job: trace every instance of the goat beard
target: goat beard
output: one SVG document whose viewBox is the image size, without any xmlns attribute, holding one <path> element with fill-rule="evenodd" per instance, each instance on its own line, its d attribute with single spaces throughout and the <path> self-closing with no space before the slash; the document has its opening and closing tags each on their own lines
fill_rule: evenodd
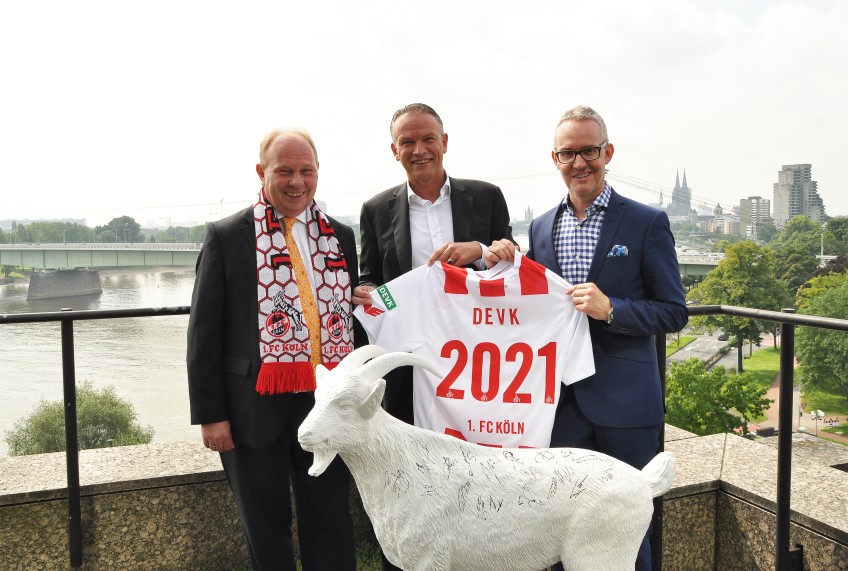
<svg viewBox="0 0 848 571">
<path fill-rule="evenodd" d="M 308 472 L 310 476 L 319 476 L 327 469 L 336 456 L 336 452 L 334 451 L 318 448 L 312 448 L 313 456 L 313 463 Z"/>
</svg>

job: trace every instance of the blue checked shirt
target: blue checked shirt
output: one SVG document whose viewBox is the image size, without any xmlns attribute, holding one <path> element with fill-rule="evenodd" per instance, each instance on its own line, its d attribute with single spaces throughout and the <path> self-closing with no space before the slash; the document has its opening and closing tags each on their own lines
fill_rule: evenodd
<svg viewBox="0 0 848 571">
<path fill-rule="evenodd" d="M 606 210 L 611 196 L 611 188 L 606 182 L 603 191 L 586 210 L 586 217 L 581 223 L 577 218 L 568 198 L 568 194 L 564 199 L 564 207 L 560 209 L 554 232 L 554 245 L 558 260 L 563 273 L 563 277 L 572 285 L 586 282 Z"/>
</svg>

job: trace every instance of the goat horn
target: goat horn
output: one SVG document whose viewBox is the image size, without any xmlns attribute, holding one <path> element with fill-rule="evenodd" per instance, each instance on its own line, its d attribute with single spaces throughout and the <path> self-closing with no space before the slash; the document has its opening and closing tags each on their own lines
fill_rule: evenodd
<svg viewBox="0 0 848 571">
<path fill-rule="evenodd" d="M 339 364 L 337 368 L 343 371 L 352 371 L 357 369 L 370 359 L 386 354 L 385 348 L 375 345 L 366 345 L 355 350 L 346 356 Z"/>
<path fill-rule="evenodd" d="M 383 355 L 375 358 L 371 361 L 364 365 L 358 370 L 358 374 L 363 378 L 369 380 L 375 380 L 382 377 L 391 370 L 404 365 L 418 366 L 423 368 L 438 376 L 440 373 L 424 358 L 412 353 L 398 352 Z"/>
</svg>

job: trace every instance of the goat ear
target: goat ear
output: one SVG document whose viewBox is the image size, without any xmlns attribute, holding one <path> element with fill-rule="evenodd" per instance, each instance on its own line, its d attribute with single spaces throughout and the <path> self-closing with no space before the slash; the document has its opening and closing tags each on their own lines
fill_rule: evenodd
<svg viewBox="0 0 848 571">
<path fill-rule="evenodd" d="M 368 419 L 374 416 L 381 404 L 385 390 L 386 382 L 385 380 L 381 378 L 374 382 L 371 386 L 371 391 L 360 406 L 358 408 L 359 414 L 364 418 Z"/>
</svg>

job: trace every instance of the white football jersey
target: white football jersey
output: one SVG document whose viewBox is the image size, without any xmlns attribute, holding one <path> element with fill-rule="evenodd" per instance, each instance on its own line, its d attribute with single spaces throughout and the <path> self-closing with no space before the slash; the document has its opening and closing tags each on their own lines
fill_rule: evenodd
<svg viewBox="0 0 848 571">
<path fill-rule="evenodd" d="M 562 382 L 568 385 L 595 373 L 587 316 L 575 310 L 566 292 L 570 285 L 559 276 L 517 252 L 513 263 L 503 262 L 488 271 L 477 272 L 440 263 L 421 266 L 371 292 L 372 305 L 356 306 L 354 313 L 367 331 L 370 342 L 391 352 L 408 351 L 425 358 L 441 373 L 437 376 L 415 367 L 414 371 L 414 424 L 483 445 L 503 447 L 548 447 Z"/>
</svg>

